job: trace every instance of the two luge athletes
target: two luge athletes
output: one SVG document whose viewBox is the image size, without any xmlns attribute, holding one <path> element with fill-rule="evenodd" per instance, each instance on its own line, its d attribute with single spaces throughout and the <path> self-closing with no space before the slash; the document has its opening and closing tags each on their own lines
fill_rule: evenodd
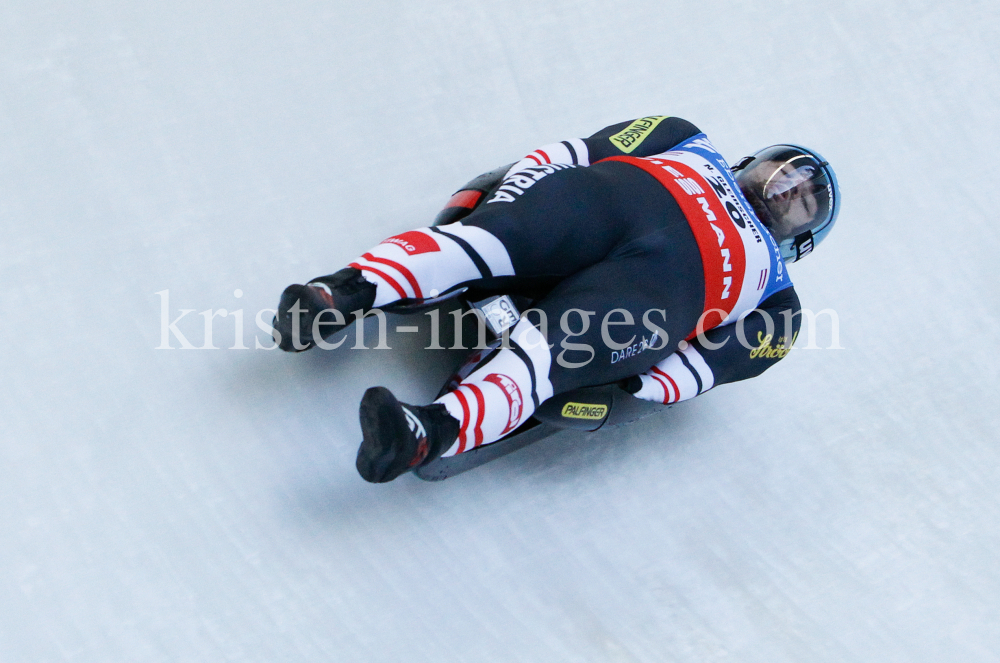
<svg viewBox="0 0 1000 663">
<path fill-rule="evenodd" d="M 541 401 L 577 387 L 618 382 L 639 398 L 668 403 L 689 399 L 721 384 L 757 376 L 785 355 L 799 329 L 799 302 L 784 265 L 808 254 L 832 229 L 839 207 L 839 193 L 833 169 L 816 152 L 792 145 L 772 145 L 730 167 L 696 126 L 676 117 L 652 116 L 608 127 L 588 138 L 564 141 L 535 150 L 485 187 L 472 184 L 455 195 L 445 211 L 462 220 L 392 236 L 340 271 L 284 290 L 274 325 L 279 346 L 288 351 L 311 348 L 316 316 L 325 322 L 408 298 L 423 298 L 468 285 L 504 292 L 545 293 L 533 303 L 551 321 L 543 338 L 536 315 L 522 317 L 511 332 L 509 348 L 498 348 L 452 391 L 426 407 L 400 403 L 383 386 L 367 390 L 360 409 L 363 439 L 357 458 L 358 472 L 369 482 L 387 482 L 429 460 L 493 442 L 527 419 Z M 339 329 L 338 325 L 323 325 L 324 339 Z"/>
</svg>

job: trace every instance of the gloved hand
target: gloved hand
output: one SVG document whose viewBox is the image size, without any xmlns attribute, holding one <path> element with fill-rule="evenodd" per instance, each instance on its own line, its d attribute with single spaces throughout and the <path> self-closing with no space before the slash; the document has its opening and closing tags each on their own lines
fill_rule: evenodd
<svg viewBox="0 0 1000 663">
<path fill-rule="evenodd" d="M 618 386 L 629 394 L 635 394 L 642 389 L 642 381 L 639 375 L 635 375 L 617 382 Z"/>
</svg>

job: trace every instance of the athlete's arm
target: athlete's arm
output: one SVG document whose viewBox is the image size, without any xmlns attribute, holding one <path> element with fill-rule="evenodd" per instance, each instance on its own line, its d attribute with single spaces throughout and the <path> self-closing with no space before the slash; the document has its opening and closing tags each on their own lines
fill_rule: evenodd
<svg viewBox="0 0 1000 663">
<path fill-rule="evenodd" d="M 659 154 L 671 149 L 702 132 L 694 125 L 682 118 L 663 116 L 650 116 L 610 126 L 583 140 L 587 147 L 591 163 L 613 156 L 623 156 L 644 157 Z"/>
<path fill-rule="evenodd" d="M 700 133 L 699 129 L 691 123 L 680 118 L 664 116 L 649 116 L 609 126 L 587 138 L 569 140 L 543 146 L 512 165 L 508 173 L 530 166 L 543 165 L 549 163 L 586 166 L 608 157 L 625 155 L 639 157 L 655 155 L 669 150 Z"/>
<path fill-rule="evenodd" d="M 673 403 L 692 398 L 718 385 L 756 377 L 775 364 L 788 353 L 798 333 L 801 321 L 799 300 L 792 286 L 775 293 L 739 322 L 717 327 L 707 331 L 687 344 L 685 348 L 667 357 L 647 372 L 624 381 L 623 387 L 638 398 L 665 403 Z"/>
<path fill-rule="evenodd" d="M 434 225 L 442 225 L 460 220 L 481 204 L 488 194 L 500 184 L 504 177 L 526 167 L 554 164 L 584 166 L 609 157 L 626 155 L 638 157 L 649 156 L 662 153 L 699 134 L 700 130 L 693 124 L 680 118 L 664 116 L 649 116 L 608 126 L 587 138 L 577 138 L 549 144 L 535 150 L 517 162 L 493 170 L 476 177 L 456 192 L 437 216 Z"/>
</svg>

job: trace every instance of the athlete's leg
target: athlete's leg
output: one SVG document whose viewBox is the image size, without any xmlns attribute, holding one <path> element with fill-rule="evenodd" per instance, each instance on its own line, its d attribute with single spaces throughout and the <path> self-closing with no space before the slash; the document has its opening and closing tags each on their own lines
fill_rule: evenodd
<svg viewBox="0 0 1000 663">
<path fill-rule="evenodd" d="M 361 314 L 406 299 L 433 298 L 461 284 L 513 276 L 514 272 L 506 249 L 498 239 L 483 229 L 455 223 L 442 228 L 419 228 L 388 238 L 336 273 L 314 279 L 305 285 L 288 286 L 282 296 L 273 325 L 280 336 L 279 346 L 286 350 L 303 350 L 312 346 L 316 331 L 326 339 Z"/>
<path fill-rule="evenodd" d="M 519 207 L 517 201 L 497 200 L 511 207 L 489 207 L 468 217 L 464 225 L 443 228 L 477 228 L 503 245 L 515 277 L 556 277 L 560 284 L 539 302 L 533 317 L 523 317 L 511 332 L 508 346 L 497 348 L 451 392 L 427 407 L 399 403 L 386 389 L 371 389 L 362 402 L 361 417 L 364 440 L 358 454 L 358 470 L 368 481 L 387 481 L 429 459 L 493 442 L 525 421 L 543 401 L 557 393 L 581 386 L 610 382 L 640 373 L 677 347 L 677 343 L 694 327 L 703 305 L 704 287 L 699 248 L 677 205 L 652 178 L 621 179 L 618 187 L 562 186 L 564 179 L 552 179 L 552 186 L 534 185 Z M 613 163 L 606 168 L 591 167 L 590 172 L 613 183 L 619 176 L 634 174 Z M 388 241 L 385 251 L 394 250 L 400 260 L 422 255 L 416 250 L 409 251 L 399 242 Z M 389 267 L 387 254 L 370 253 L 359 267 Z M 479 254 L 481 248 L 469 242 L 484 241 L 471 234 L 461 238 Z M 422 289 L 428 287 L 416 276 L 415 266 L 403 265 Z M 440 276 L 436 265 L 428 268 L 427 284 Z M 533 215 L 516 223 L 516 210 L 530 210 Z M 572 323 L 574 314 L 587 321 L 586 330 Z M 418 242 L 438 231 L 422 230 Z M 439 287 L 463 277 L 446 276 Z M 546 210 L 549 199 L 561 199 L 561 203 Z M 588 198 L 596 190 L 604 195 L 600 200 Z M 580 199 L 566 199 L 574 190 L 580 193 Z M 616 323 L 612 334 L 602 322 Z M 406 274 L 393 266 L 399 278 L 407 280 Z M 462 247 L 472 265 L 477 261 Z M 384 278 L 385 286 L 400 292 Z M 398 290 L 408 291 L 397 279 Z M 539 195 L 552 188 L 551 196 Z"/>
<path fill-rule="evenodd" d="M 661 221 L 660 211 L 673 200 L 654 179 L 628 165 L 611 162 L 584 169 L 545 167 L 529 168 L 509 178 L 509 184 L 463 221 L 441 227 L 415 229 L 389 238 L 334 274 L 285 289 L 274 327 L 282 335 L 281 348 L 299 350 L 309 348 L 318 312 L 331 308 L 341 314 L 342 323 L 350 323 L 352 311 L 386 306 L 402 299 L 432 297 L 463 285 L 516 287 L 520 284 L 545 282 L 550 286 L 601 260 L 628 241 L 652 231 Z M 320 320 L 324 337 L 334 334 L 340 322 L 331 314 Z"/>
<path fill-rule="evenodd" d="M 416 229 L 388 238 L 350 263 L 349 267 L 360 271 L 364 279 L 377 287 L 373 307 L 379 308 L 403 299 L 412 298 L 422 299 L 435 297 L 459 285 L 497 277 L 513 276 L 514 272 L 507 248 L 494 236 L 485 230 L 457 222 L 446 226 Z"/>
<path fill-rule="evenodd" d="M 476 369 L 461 381 L 457 388 L 437 400 L 460 424 L 459 434 L 453 445 L 441 455 L 451 455 L 495 441 L 527 420 L 541 402 L 551 397 L 554 392 L 548 376 L 551 363 L 550 351 L 544 335 L 525 317 L 511 331 L 508 346 L 493 349 Z"/>
<path fill-rule="evenodd" d="M 668 196 L 660 185 L 631 166 L 612 162 L 587 168 L 544 166 L 527 168 L 511 176 L 500 190 L 462 221 L 444 226 L 418 229 L 390 237 L 349 265 L 362 271 L 365 279 L 377 285 L 375 307 L 385 306 L 400 299 L 430 297 L 458 286 L 474 284 L 480 286 L 503 279 L 506 285 L 519 279 L 548 278 L 552 284 L 600 261 L 625 242 L 653 231 L 661 218 L 645 211 L 661 208 Z"/>
<path fill-rule="evenodd" d="M 436 401 L 461 423 L 459 437 L 445 455 L 452 455 L 496 440 L 528 419 L 540 403 L 553 395 L 581 387 L 615 382 L 643 372 L 677 349 L 678 344 L 694 329 L 704 303 L 704 285 L 700 258 L 691 230 L 685 225 L 675 224 L 620 248 L 611 257 L 565 280 L 537 305 L 537 311 L 521 319 L 511 334 L 509 348 L 498 348 L 454 390 Z"/>
</svg>

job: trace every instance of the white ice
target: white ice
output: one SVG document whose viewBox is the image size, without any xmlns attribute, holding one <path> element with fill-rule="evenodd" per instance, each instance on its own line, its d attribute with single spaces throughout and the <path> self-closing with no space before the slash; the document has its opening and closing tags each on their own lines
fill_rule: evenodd
<svg viewBox="0 0 1000 663">
<path fill-rule="evenodd" d="M 0 662 L 722 661 L 771 663 L 996 661 L 1000 651 L 1000 453 L 998 449 L 997 174 L 1000 91 L 1000 5 L 976 0 L 805 3 L 407 2 L 6 0 L 0 12 Z M 812 145 L 837 166 L 846 201 L 835 233 L 792 273 L 805 307 L 837 312 L 840 350 L 821 319 L 814 350 L 799 349 L 760 379 L 724 387 L 621 431 L 580 438 L 566 435 L 438 485 L 408 476 L 382 487 L 363 483 L 353 466 L 359 435 L 356 406 L 366 387 L 383 383 L 411 401 L 430 400 L 456 354 L 421 350 L 422 335 L 389 334 L 394 351 L 331 351 L 293 355 L 254 349 L 256 312 L 273 306 L 285 285 L 331 272 L 388 235 L 428 223 L 457 185 L 547 142 L 589 134 L 607 124 L 653 113 L 692 119 L 732 159 L 781 140 Z M 244 311 L 245 350 L 234 350 L 235 316 L 213 318 L 216 350 L 160 350 L 162 291 L 169 291 L 170 319 L 194 346 L 204 345 L 202 310 Z"/>
</svg>

